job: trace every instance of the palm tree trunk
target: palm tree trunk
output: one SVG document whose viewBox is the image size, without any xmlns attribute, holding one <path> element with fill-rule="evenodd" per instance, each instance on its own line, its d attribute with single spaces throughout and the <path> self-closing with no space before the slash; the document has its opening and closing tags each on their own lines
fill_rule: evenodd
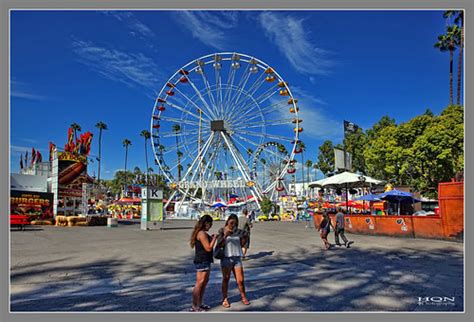
<svg viewBox="0 0 474 322">
<path fill-rule="evenodd" d="M 99 157 L 98 164 L 98 183 L 100 186 L 100 178 L 101 162 L 101 141 L 102 129 L 99 129 L 99 152 L 98 159 Z"/>
<path fill-rule="evenodd" d="M 464 29 L 462 25 L 461 30 L 461 42 L 459 46 L 458 64 L 457 79 L 457 105 L 461 105 L 461 78 L 463 58 L 463 55 Z"/>
<path fill-rule="evenodd" d="M 450 50 L 450 74 L 449 78 L 450 84 L 450 105 L 453 105 L 453 69 L 453 50 Z"/>
<path fill-rule="evenodd" d="M 304 195 L 305 189 L 304 171 L 304 153 L 302 150 L 301 154 L 302 164 L 302 196 Z"/>
<path fill-rule="evenodd" d="M 149 183 L 149 168 L 148 164 L 147 149 L 147 140 L 145 137 L 145 157 L 147 172 L 146 170 L 147 176 L 146 182 L 148 186 Z"/>
<path fill-rule="evenodd" d="M 127 175 L 127 164 L 128 150 L 128 146 L 126 146 L 125 161 L 125 183 L 124 192 L 125 192 L 127 185 L 128 180 Z"/>
</svg>

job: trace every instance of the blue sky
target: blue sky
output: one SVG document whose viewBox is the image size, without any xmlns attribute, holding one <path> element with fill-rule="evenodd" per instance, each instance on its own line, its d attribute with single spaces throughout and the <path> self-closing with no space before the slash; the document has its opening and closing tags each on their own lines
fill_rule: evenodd
<svg viewBox="0 0 474 322">
<path fill-rule="evenodd" d="M 169 77 L 182 66 L 198 57 L 220 51 L 239 52 L 257 57 L 271 66 L 288 82 L 300 104 L 304 131 L 301 136 L 308 149 L 305 157 L 315 161 L 319 145 L 327 138 L 338 144 L 342 138 L 343 120 L 349 120 L 368 129 L 385 114 L 402 123 L 430 108 L 435 114 L 440 112 L 448 105 L 449 63 L 448 55 L 432 48 L 438 36 L 444 32 L 445 24 L 440 11 L 108 11 L 12 11 L 11 16 L 11 171 L 18 172 L 20 153 L 35 147 L 47 158 L 49 140 L 62 148 L 66 142 L 68 126 L 75 121 L 83 130 L 95 133 L 91 154 L 97 154 L 98 130 L 93 126 L 99 121 L 105 122 L 109 129 L 103 133 L 103 149 L 102 178 L 111 178 L 116 170 L 124 167 L 123 138 L 131 139 L 128 168 L 136 166 L 145 169 L 143 139 L 139 134 L 144 129 L 148 130 L 156 96 Z M 97 162 L 88 167 L 91 175 L 97 172 Z M 291 129 L 282 126 L 283 133 Z"/>
</svg>

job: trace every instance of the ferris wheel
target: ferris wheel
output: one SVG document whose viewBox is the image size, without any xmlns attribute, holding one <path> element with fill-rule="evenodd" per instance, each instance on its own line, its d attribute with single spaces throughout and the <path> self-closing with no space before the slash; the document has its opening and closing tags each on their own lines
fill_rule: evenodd
<svg viewBox="0 0 474 322">
<path fill-rule="evenodd" d="M 155 159 L 173 192 L 169 200 L 192 201 L 198 201 L 203 204 L 210 205 L 217 201 L 233 198 L 242 201 L 259 201 L 272 190 L 281 190 L 280 179 L 284 178 L 285 174 L 294 172 L 294 156 L 298 151 L 298 138 L 303 129 L 298 114 L 299 109 L 288 85 L 275 69 L 257 58 L 238 53 L 223 52 L 208 55 L 195 59 L 178 69 L 168 80 L 159 92 L 153 109 L 151 122 L 152 142 Z M 263 168 L 262 160 L 272 161 L 271 174 L 265 178 L 264 173 L 269 171 L 270 167 Z"/>
<path fill-rule="evenodd" d="M 281 175 L 284 168 L 288 168 L 287 172 L 292 173 L 292 170 L 295 160 L 291 160 L 288 152 L 285 146 L 279 142 L 270 141 L 259 146 L 255 153 L 251 170 L 251 177 L 259 187 L 266 187 L 265 189 L 261 189 L 268 198 L 274 201 L 280 196 L 280 194 L 288 191 L 287 184 L 285 178 Z"/>
</svg>

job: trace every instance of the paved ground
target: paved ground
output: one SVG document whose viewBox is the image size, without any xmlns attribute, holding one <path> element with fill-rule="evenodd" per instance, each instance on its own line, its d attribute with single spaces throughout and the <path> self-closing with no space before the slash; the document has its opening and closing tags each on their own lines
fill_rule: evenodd
<svg viewBox="0 0 474 322">
<path fill-rule="evenodd" d="M 244 263 L 247 290 L 251 305 L 246 307 L 240 303 L 236 283 L 231 279 L 229 296 L 233 306 L 227 310 L 220 306 L 220 273 L 218 263 L 213 265 L 210 282 L 205 295 L 205 302 L 213 307 L 213 311 L 432 311 L 463 311 L 463 243 L 436 240 L 395 238 L 377 236 L 347 235 L 356 242 L 351 249 L 340 248 L 324 251 L 318 235 L 314 229 L 305 229 L 305 223 L 266 222 L 255 224 L 252 234 L 251 259 Z M 166 230 L 141 231 L 138 225 L 121 225 L 117 228 L 97 227 L 43 227 L 23 231 L 11 230 L 11 311 L 185 311 L 189 309 L 195 274 L 192 263 L 193 252 L 188 245 L 192 222 L 173 222 L 165 225 Z M 418 297 L 455 297 L 454 302 L 418 304 Z M 210 231 L 215 233 L 222 224 L 218 222 Z M 334 241 L 332 234 L 329 241 Z"/>
</svg>

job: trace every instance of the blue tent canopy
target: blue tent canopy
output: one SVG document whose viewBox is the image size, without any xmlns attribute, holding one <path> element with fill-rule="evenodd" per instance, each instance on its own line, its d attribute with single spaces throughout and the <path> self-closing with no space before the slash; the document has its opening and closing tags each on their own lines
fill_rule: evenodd
<svg viewBox="0 0 474 322">
<path fill-rule="evenodd" d="M 388 191 L 378 195 L 380 199 L 398 203 L 398 215 L 400 215 L 400 203 L 404 202 L 415 203 L 422 201 L 414 197 L 412 193 L 398 190 L 397 189 L 393 189 L 393 190 Z"/>
<path fill-rule="evenodd" d="M 378 195 L 378 198 L 381 199 L 390 201 L 403 202 L 409 202 L 413 203 L 420 202 L 420 200 L 414 197 L 412 193 L 398 190 L 397 189 L 393 189 L 393 190 L 388 191 Z"/>
</svg>

